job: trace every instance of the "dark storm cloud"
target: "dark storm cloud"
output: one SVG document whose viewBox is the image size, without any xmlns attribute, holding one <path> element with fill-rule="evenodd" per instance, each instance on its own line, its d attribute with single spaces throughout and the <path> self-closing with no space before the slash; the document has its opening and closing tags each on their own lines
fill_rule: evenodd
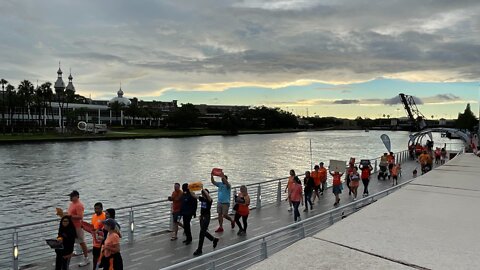
<svg viewBox="0 0 480 270">
<path fill-rule="evenodd" d="M 399 96 L 395 96 L 395 97 L 387 99 L 385 99 L 381 102 L 385 105 L 393 105 L 402 104 L 402 102 Z M 417 105 L 421 105 L 424 104 L 423 100 L 415 96 L 412 97 Z"/>
</svg>

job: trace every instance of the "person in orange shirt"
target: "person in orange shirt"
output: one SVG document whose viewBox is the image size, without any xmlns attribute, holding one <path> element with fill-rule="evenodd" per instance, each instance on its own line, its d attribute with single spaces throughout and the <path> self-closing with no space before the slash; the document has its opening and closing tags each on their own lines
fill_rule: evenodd
<svg viewBox="0 0 480 270">
<path fill-rule="evenodd" d="M 76 229 L 77 237 L 75 242 L 80 244 L 83 252 L 84 258 L 83 262 L 80 262 L 79 265 L 80 267 L 88 265 L 90 262 L 88 259 L 88 249 L 86 245 L 85 240 L 84 232 L 82 228 L 82 222 L 84 214 L 84 207 L 83 203 L 79 200 L 79 191 L 74 190 L 69 194 L 71 202 L 68 209 L 68 215 L 70 215 L 75 228 Z"/>
<path fill-rule="evenodd" d="M 294 186 L 294 182 L 295 172 L 292 168 L 290 171 L 290 175 L 288 179 L 287 185 L 285 189 L 284 193 L 287 193 L 287 199 L 289 203 L 289 208 L 288 210 L 289 212 L 292 211 L 292 203 L 290 199 L 290 195 L 293 187 Z M 288 194 L 287 192 L 288 190 Z"/>
<path fill-rule="evenodd" d="M 300 179 L 296 176 L 295 175 L 293 184 L 291 188 L 289 196 L 294 208 L 294 222 L 301 220 L 300 215 L 299 209 L 298 209 L 300 204 L 304 205 L 303 200 L 302 185 Z"/>
<path fill-rule="evenodd" d="M 317 165 L 314 166 L 314 172 L 313 170 L 310 174 L 310 177 L 312 177 L 314 181 L 314 190 L 312 203 L 314 202 L 316 198 L 320 199 L 320 193 L 319 193 L 321 185 L 321 174 L 319 171 L 320 167 Z"/>
<path fill-rule="evenodd" d="M 334 171 L 333 172 L 331 171 L 330 173 L 332 176 L 333 177 L 332 190 L 334 194 L 336 199 L 334 205 L 334 206 L 338 206 L 340 201 L 339 194 L 343 193 L 342 192 L 343 187 L 342 186 L 341 178 L 343 175 L 343 173 L 341 173 Z"/>
<path fill-rule="evenodd" d="M 174 225 L 171 238 L 171 242 L 177 239 L 178 228 L 179 226 L 183 228 L 183 226 L 181 222 L 180 223 L 181 218 L 181 214 L 182 198 L 183 193 L 181 189 L 180 188 L 180 184 L 175 182 L 174 187 L 174 191 L 173 191 L 171 196 L 169 196 L 167 200 L 172 201 L 172 210 L 171 210 L 173 218 L 173 225 Z"/>
<path fill-rule="evenodd" d="M 397 185 L 398 185 L 398 176 L 400 172 L 401 169 L 400 164 L 396 164 L 392 169 L 391 171 L 392 179 L 392 186 Z"/>
<path fill-rule="evenodd" d="M 104 262 L 103 269 L 114 270 L 123 270 L 123 260 L 120 251 L 120 237 L 116 230 L 116 222 L 112 219 L 109 218 L 103 221 L 104 226 L 108 233 L 102 250 L 103 254 L 102 254 L 105 259 Z"/>
<path fill-rule="evenodd" d="M 92 252 L 93 258 L 93 270 L 95 270 L 100 256 L 101 251 L 101 247 L 103 240 L 104 236 L 103 229 L 103 224 L 102 222 L 106 219 L 106 215 L 103 211 L 103 207 L 102 203 L 98 202 L 94 204 L 94 209 L 95 213 L 92 216 L 91 221 L 94 231 L 92 232 L 93 246 Z"/>
<path fill-rule="evenodd" d="M 327 187 L 327 170 L 324 166 L 324 163 L 322 162 L 319 163 L 320 167 L 319 170 L 321 182 L 321 186 L 320 191 L 321 191 L 320 195 L 323 195 L 323 193 Z"/>
</svg>

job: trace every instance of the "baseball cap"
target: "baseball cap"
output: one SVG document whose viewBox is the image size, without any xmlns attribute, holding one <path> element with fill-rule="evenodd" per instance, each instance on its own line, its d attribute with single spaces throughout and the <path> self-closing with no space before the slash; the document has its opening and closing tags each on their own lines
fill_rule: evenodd
<svg viewBox="0 0 480 270">
<path fill-rule="evenodd" d="M 116 223 L 114 219 L 109 218 L 107 219 L 102 221 L 102 222 L 104 225 L 108 225 L 110 228 L 114 228 L 116 227 Z"/>
</svg>

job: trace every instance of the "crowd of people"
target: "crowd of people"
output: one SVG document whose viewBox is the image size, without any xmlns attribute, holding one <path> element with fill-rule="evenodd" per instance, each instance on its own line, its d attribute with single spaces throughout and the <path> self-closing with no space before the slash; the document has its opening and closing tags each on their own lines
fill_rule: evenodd
<svg viewBox="0 0 480 270">
<path fill-rule="evenodd" d="M 198 245 L 193 255 L 198 256 L 202 254 L 205 237 L 210 241 L 215 250 L 220 240 L 209 232 L 212 205 L 216 205 L 218 226 L 214 233 L 219 234 L 224 233 L 224 221 L 227 220 L 232 230 L 238 227 L 237 235 L 241 237 L 247 234 L 250 199 L 247 187 L 242 185 L 239 192 L 234 196 L 232 209 L 235 213 L 233 217 L 229 214 L 232 190 L 232 186 L 224 173 L 215 174 L 211 172 L 211 184 L 217 188 L 218 195 L 216 204 L 210 195 L 210 191 L 202 186 L 198 195 L 190 187 L 188 183 L 175 183 L 173 192 L 167 199 L 172 202 L 171 209 L 173 224 L 170 240 L 177 241 L 179 228 L 183 228 L 184 240 L 184 245 L 190 245 L 193 241 L 191 225 L 192 218 L 196 218 L 198 205 L 200 205 L 199 225 L 200 229 Z M 84 231 L 91 233 L 93 240 L 92 259 L 94 270 L 100 268 L 112 270 L 123 270 L 123 264 L 120 248 L 121 233 L 119 224 L 115 220 L 115 210 L 110 208 L 103 212 L 103 205 L 99 202 L 94 205 L 94 213 L 91 219 L 90 228 L 84 224 L 84 207 L 77 190 L 70 193 L 70 205 L 66 214 L 58 210 L 57 214 L 61 217 L 57 240 L 63 244 L 63 249 L 57 249 L 56 270 L 64 270 L 69 269 L 70 259 L 73 255 L 73 247 L 76 242 L 81 246 L 84 258 L 78 266 L 85 266 L 90 264 Z M 351 158 L 346 170 L 328 170 L 321 161 L 312 171 L 305 171 L 303 183 L 293 169 L 290 172 L 285 190 L 289 206 L 288 211 L 293 211 L 293 222 L 301 221 L 300 205 L 304 206 L 303 212 L 311 211 L 316 201 L 321 200 L 327 187 L 327 177 L 329 173 L 332 177 L 332 191 L 335 197 L 334 208 L 340 204 L 340 196 L 345 184 L 353 200 L 357 199 L 360 180 L 363 185 L 363 197 L 369 196 L 368 188 L 373 169 L 369 160 L 363 160 L 357 165 L 354 158 Z M 397 184 L 401 169 L 400 164 L 396 163 L 394 153 L 385 153 L 380 160 L 380 174 L 384 169 L 393 186 Z M 431 155 L 426 150 L 417 158 L 422 165 L 431 163 Z M 441 149 L 439 162 L 445 161 L 441 157 L 446 155 Z M 437 150 L 433 154 L 437 157 Z"/>
<path fill-rule="evenodd" d="M 80 200 L 80 195 L 78 191 L 74 190 L 69 194 L 70 200 L 70 204 L 66 213 L 61 209 L 57 207 L 57 215 L 61 217 L 56 241 L 62 246 L 55 249 L 56 255 L 55 270 L 69 270 L 70 261 L 74 254 L 74 244 L 77 243 L 82 247 L 83 259 L 78 266 L 82 267 L 90 264 L 87 245 L 85 239 L 85 231 L 91 232 L 93 241 L 92 245 L 93 269 L 101 268 L 111 270 L 123 270 L 123 262 L 120 251 L 120 239 L 122 236 L 120 230 L 120 226 L 115 220 L 115 210 L 110 208 L 103 211 L 103 207 L 102 203 L 98 202 L 94 204 L 94 213 L 91 218 L 91 223 L 84 222 L 84 205 Z"/>
</svg>

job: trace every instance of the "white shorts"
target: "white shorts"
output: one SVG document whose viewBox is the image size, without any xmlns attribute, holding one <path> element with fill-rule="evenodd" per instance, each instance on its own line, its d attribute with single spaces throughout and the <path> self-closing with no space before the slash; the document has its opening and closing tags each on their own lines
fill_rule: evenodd
<svg viewBox="0 0 480 270">
<path fill-rule="evenodd" d="M 81 228 L 75 228 L 77 236 L 75 240 L 75 243 L 85 243 L 85 237 L 83 228 L 79 227 Z"/>
</svg>

